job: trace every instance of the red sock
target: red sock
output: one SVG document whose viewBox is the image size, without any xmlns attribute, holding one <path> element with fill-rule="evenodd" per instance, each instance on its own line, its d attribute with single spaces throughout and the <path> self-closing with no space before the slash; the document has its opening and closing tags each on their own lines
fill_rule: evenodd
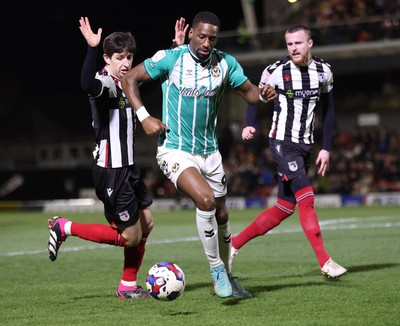
<svg viewBox="0 0 400 326">
<path fill-rule="evenodd" d="M 266 233 L 280 224 L 282 220 L 294 213 L 295 204 L 279 199 L 278 199 L 277 203 L 272 207 L 260 213 L 254 221 L 237 235 L 232 238 L 232 244 L 234 248 L 239 249 L 245 244 L 252 239 L 258 236 L 260 236 Z"/>
<path fill-rule="evenodd" d="M 330 257 L 325 250 L 324 246 L 321 232 L 319 224 L 316 213 L 314 207 L 314 193 L 312 187 L 308 186 L 297 191 L 295 195 L 297 202 L 299 210 L 299 215 L 300 223 L 314 251 L 319 263 L 321 268 L 324 264 Z"/>
<path fill-rule="evenodd" d="M 117 230 L 108 225 L 102 224 L 85 224 L 76 222 L 72 222 L 71 227 L 71 234 L 80 238 L 94 242 L 106 244 L 123 247 L 125 246 L 125 240 Z"/>
<path fill-rule="evenodd" d="M 137 247 L 124 247 L 124 264 L 123 271 L 121 279 L 129 282 L 136 281 L 137 277 L 137 274 L 142 263 L 143 258 L 145 253 L 145 247 L 147 240 L 148 234 L 143 234 L 142 239 Z"/>
</svg>

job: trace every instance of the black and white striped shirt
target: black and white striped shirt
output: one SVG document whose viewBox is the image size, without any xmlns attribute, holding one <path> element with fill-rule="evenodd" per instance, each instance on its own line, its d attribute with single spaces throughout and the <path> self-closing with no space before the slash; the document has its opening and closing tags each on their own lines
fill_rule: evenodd
<svg viewBox="0 0 400 326">
<path fill-rule="evenodd" d="M 96 146 L 93 155 L 97 165 L 106 168 L 117 168 L 134 164 L 135 121 L 136 122 L 134 113 L 127 99 L 123 93 L 120 79 L 112 75 L 104 68 L 96 74 L 96 79 L 100 80 L 102 84 L 102 92 L 96 97 L 91 96 L 90 101 L 92 113 L 93 125 L 96 136 Z"/>
<path fill-rule="evenodd" d="M 134 164 L 136 119 L 135 114 L 123 92 L 120 79 L 108 72 L 106 68 L 96 72 L 96 64 L 97 48 L 88 47 L 87 53 L 81 74 L 81 85 L 83 90 L 89 95 L 89 99 L 92 115 L 92 125 L 94 129 L 96 145 L 93 154 L 95 162 L 98 166 L 105 168 L 117 168 L 132 165 Z"/>
<path fill-rule="evenodd" d="M 311 63 L 307 66 L 297 66 L 291 61 L 289 55 L 284 58 L 270 65 L 263 71 L 259 85 L 261 86 L 269 84 L 275 88 L 278 94 L 278 98 L 274 102 L 274 110 L 269 137 L 273 139 L 290 141 L 295 143 L 314 144 L 314 138 L 313 134 L 315 118 L 315 108 L 322 94 L 330 92 L 333 87 L 333 76 L 330 65 L 322 60 L 313 56 Z"/>
</svg>

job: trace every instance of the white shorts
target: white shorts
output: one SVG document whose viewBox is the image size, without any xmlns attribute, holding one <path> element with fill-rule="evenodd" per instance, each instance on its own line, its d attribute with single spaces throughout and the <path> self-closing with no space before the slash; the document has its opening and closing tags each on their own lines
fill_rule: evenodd
<svg viewBox="0 0 400 326">
<path fill-rule="evenodd" d="M 157 162 L 161 170 L 168 179 L 172 181 L 177 189 L 177 180 L 181 173 L 186 169 L 190 167 L 195 167 L 204 177 L 213 191 L 216 198 L 222 197 L 227 194 L 227 188 L 225 172 L 223 167 L 221 155 L 219 151 L 205 155 L 196 155 L 174 149 L 167 149 L 163 147 L 158 147 L 156 156 Z"/>
</svg>

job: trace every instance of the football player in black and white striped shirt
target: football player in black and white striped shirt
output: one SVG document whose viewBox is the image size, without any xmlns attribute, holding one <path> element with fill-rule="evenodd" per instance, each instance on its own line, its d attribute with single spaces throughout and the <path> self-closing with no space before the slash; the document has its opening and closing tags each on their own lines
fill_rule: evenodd
<svg viewBox="0 0 400 326">
<path fill-rule="evenodd" d="M 88 94 L 92 113 L 92 125 L 94 129 L 96 146 L 93 155 L 93 179 L 97 197 L 104 203 L 104 214 L 109 224 L 91 223 L 80 223 L 57 216 L 49 219 L 49 224 L 50 235 L 48 243 L 49 258 L 53 261 L 57 260 L 58 251 L 62 243 L 69 235 L 94 242 L 124 247 L 124 260 L 122 276 L 116 292 L 118 298 L 122 299 L 141 298 L 151 298 L 150 294 L 136 283 L 138 270 L 141 266 L 144 255 L 147 238 L 153 226 L 153 218 L 150 206 L 152 202 L 152 197 L 145 184 L 142 175 L 135 162 L 135 134 L 136 116 L 134 111 L 122 90 L 121 79 L 131 69 L 136 49 L 135 37 L 129 32 L 113 32 L 103 40 L 103 58 L 106 66 L 96 72 L 96 60 L 102 32 L 101 27 L 94 34 L 87 17 L 80 17 L 80 30 L 86 41 L 88 46 L 87 54 L 81 72 L 81 87 Z M 180 45 L 184 43 L 188 26 L 183 18 L 176 20 L 174 45 Z"/>
<path fill-rule="evenodd" d="M 230 262 L 242 246 L 255 237 L 263 235 L 280 224 L 285 219 L 294 213 L 296 204 L 298 208 L 300 223 L 317 257 L 322 274 L 335 278 L 344 274 L 347 270 L 335 262 L 325 250 L 320 227 L 314 207 L 314 192 L 307 174 L 311 163 L 312 146 L 314 142 L 314 126 L 317 103 L 322 100 L 323 145 L 317 157 L 318 174 L 325 176 L 329 168 L 329 153 L 332 147 L 332 138 L 334 121 L 333 75 L 329 64 L 311 54 L 313 43 L 310 29 L 302 25 L 297 25 L 288 29 L 285 34 L 285 39 L 288 52 L 288 56 L 270 65 L 263 71 L 260 82 L 260 87 L 269 84 L 276 89 L 278 96 L 275 100 L 271 128 L 269 134 L 269 146 L 275 162 L 277 172 L 278 190 L 277 202 L 274 206 L 264 211 L 247 227 L 237 235 L 232 238 L 232 248 Z M 242 132 L 242 138 L 246 140 L 254 138 L 257 108 L 249 105 L 246 119 L 247 125 Z"/>
</svg>

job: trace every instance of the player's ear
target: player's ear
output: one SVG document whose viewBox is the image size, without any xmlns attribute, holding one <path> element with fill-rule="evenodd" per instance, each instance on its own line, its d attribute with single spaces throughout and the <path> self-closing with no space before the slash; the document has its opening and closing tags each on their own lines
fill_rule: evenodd
<svg viewBox="0 0 400 326">
<path fill-rule="evenodd" d="M 108 64 L 110 64 L 111 60 L 111 59 L 108 55 L 104 53 L 103 56 L 104 61 Z"/>
<path fill-rule="evenodd" d="M 193 36 L 193 28 L 190 28 L 188 35 L 188 38 L 191 40 Z"/>
</svg>

